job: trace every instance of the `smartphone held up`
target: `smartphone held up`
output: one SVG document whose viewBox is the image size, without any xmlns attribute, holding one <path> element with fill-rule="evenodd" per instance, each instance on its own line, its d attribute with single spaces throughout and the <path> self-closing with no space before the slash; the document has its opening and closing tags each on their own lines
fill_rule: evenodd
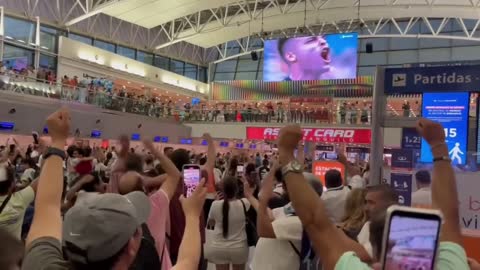
<svg viewBox="0 0 480 270">
<path fill-rule="evenodd" d="M 187 197 L 189 197 L 195 190 L 199 184 L 201 179 L 201 169 L 199 165 L 193 164 L 188 164 L 183 166 L 182 171 L 184 181 L 187 191 Z"/>
<path fill-rule="evenodd" d="M 386 222 L 384 232 L 381 257 L 383 270 L 410 269 L 415 269 L 434 270 L 439 240 L 440 231 L 442 220 L 440 211 L 436 210 L 414 208 L 398 206 L 391 206 L 387 211 Z"/>
</svg>

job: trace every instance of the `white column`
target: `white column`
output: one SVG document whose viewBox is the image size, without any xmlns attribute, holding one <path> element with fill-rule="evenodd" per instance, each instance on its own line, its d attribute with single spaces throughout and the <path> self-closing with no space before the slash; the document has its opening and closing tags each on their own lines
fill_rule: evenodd
<svg viewBox="0 0 480 270">
<path fill-rule="evenodd" d="M 384 139 L 384 135 L 383 133 L 386 105 L 387 100 L 384 91 L 384 76 L 385 68 L 377 67 L 375 78 L 375 83 L 373 91 L 373 103 L 372 122 L 371 126 L 372 132 L 372 142 L 370 154 L 370 185 L 376 185 L 381 183 L 383 178 L 383 161 Z"/>
</svg>

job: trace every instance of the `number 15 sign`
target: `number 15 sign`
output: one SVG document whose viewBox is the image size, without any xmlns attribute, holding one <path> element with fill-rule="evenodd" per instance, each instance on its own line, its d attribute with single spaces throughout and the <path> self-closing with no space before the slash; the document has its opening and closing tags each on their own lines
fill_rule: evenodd
<svg viewBox="0 0 480 270">
<path fill-rule="evenodd" d="M 444 127 L 446 141 L 449 151 L 449 156 L 452 161 L 452 164 L 459 165 L 466 164 L 468 135 L 468 114 L 470 98 L 469 93 L 465 92 L 461 93 L 423 93 L 422 115 L 426 118 L 441 123 Z M 421 152 L 421 162 L 432 162 L 433 157 L 431 153 L 430 146 L 422 139 Z"/>
</svg>

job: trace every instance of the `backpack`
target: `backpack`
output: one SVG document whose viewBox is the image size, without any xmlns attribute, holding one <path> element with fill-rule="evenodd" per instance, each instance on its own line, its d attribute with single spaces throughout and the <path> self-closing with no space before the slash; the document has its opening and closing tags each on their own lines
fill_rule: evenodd
<svg viewBox="0 0 480 270">
<path fill-rule="evenodd" d="M 151 234 L 148 228 L 147 224 L 143 223 L 142 228 L 143 234 L 140 247 L 137 253 L 134 263 L 130 266 L 129 270 L 142 270 L 157 269 L 161 269 L 162 263 L 163 253 L 163 249 L 161 258 L 159 258 L 155 243 L 155 240 Z"/>
<path fill-rule="evenodd" d="M 306 232 L 304 230 L 302 234 L 301 250 L 299 251 L 291 241 L 289 241 L 290 244 L 295 252 L 299 257 L 300 261 L 300 265 L 299 270 L 320 270 L 322 269 L 322 265 L 319 258 L 316 255 Z"/>
</svg>

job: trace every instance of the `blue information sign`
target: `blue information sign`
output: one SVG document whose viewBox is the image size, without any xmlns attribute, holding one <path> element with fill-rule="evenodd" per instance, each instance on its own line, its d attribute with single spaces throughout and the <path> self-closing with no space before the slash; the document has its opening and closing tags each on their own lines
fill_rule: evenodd
<svg viewBox="0 0 480 270">
<path fill-rule="evenodd" d="M 404 173 L 392 172 L 391 175 L 391 186 L 399 196 L 398 201 L 399 205 L 409 206 L 411 205 L 412 185 L 412 175 L 408 173 Z"/>
<path fill-rule="evenodd" d="M 444 127 L 446 141 L 449 151 L 449 155 L 452 160 L 452 165 L 465 164 L 467 155 L 468 118 L 469 100 L 469 93 L 464 92 L 462 93 L 424 93 L 423 97 L 422 112 L 422 116 L 428 119 L 441 123 Z M 430 147 L 426 141 L 422 139 L 420 162 L 432 162 L 433 157 L 431 153 Z"/>
<path fill-rule="evenodd" d="M 413 68 L 391 68 L 385 70 L 385 93 L 412 93 L 435 92 L 453 92 L 478 91 L 480 88 L 480 66 L 476 65 L 469 66 L 449 66 Z"/>
<path fill-rule="evenodd" d="M 415 128 L 403 128 L 402 131 L 402 135 L 401 148 L 404 149 L 420 149 L 421 147 L 421 143 L 422 137 L 420 136 Z"/>
</svg>

